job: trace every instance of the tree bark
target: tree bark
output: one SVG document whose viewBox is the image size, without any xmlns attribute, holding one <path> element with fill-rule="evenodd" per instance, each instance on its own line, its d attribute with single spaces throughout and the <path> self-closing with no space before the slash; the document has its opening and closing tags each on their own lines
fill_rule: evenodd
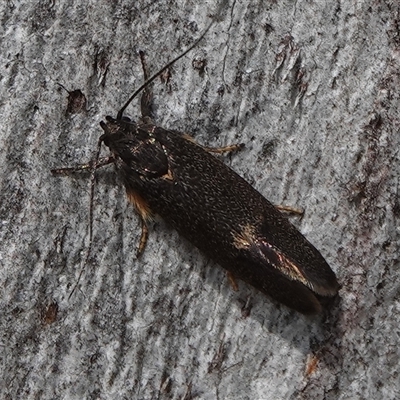
<svg viewBox="0 0 400 400">
<path fill-rule="evenodd" d="M 327 2 L 323 1 L 230 1 L 218 2 L 82 1 L 59 0 L 34 2 L 10 1 L 0 3 L 1 27 L 0 86 L 2 125 L 0 132 L 0 234 L 1 294 L 0 298 L 1 376 L 2 398 L 47 399 L 155 399 L 301 399 L 400 398 L 398 317 L 400 310 L 398 275 L 399 261 L 400 35 L 399 31 L 400 5 L 392 1 Z M 88 248 L 89 176 L 86 172 L 66 177 L 52 177 L 50 169 L 84 163 L 93 157 L 101 131 L 98 123 L 107 115 L 114 115 L 143 80 L 138 50 L 144 50 L 150 71 L 157 71 L 196 40 L 214 17 L 215 23 L 200 44 L 154 83 L 157 125 L 191 134 L 203 145 L 220 146 L 243 141 L 246 149 L 224 160 L 272 202 L 305 208 L 304 218 L 291 221 L 319 249 L 337 275 L 341 284 L 340 296 L 325 314 L 311 319 L 294 313 L 241 282 L 237 292 L 233 292 L 223 271 L 158 219 L 151 225 L 148 246 L 141 260 L 135 257 L 140 235 L 140 223 L 112 166 L 98 171 L 94 206 L 94 236 L 89 261 L 84 262 Z M 139 118 L 139 98 L 128 109 L 127 114 Z"/>
</svg>

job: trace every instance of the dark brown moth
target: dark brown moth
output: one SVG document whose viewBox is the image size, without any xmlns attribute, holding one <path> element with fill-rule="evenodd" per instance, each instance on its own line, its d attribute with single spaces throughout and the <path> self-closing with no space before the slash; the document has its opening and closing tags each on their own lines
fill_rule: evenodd
<svg viewBox="0 0 400 400">
<path fill-rule="evenodd" d="M 212 149 L 199 145 L 188 135 L 154 125 L 150 117 L 152 95 L 148 85 L 168 67 L 194 47 L 206 32 L 190 48 L 148 80 L 143 56 L 142 61 L 146 82 L 130 98 L 115 118 L 109 116 L 100 124 L 104 132 L 99 141 L 99 147 L 96 159 L 77 167 L 53 170 L 53 174 L 66 174 L 72 171 L 90 169 L 93 177 L 96 169 L 108 164 L 114 164 L 125 185 L 128 198 L 136 208 L 142 223 L 142 232 L 138 254 L 144 250 L 148 233 L 147 222 L 157 213 L 171 226 L 208 256 L 227 270 L 231 276 L 244 281 L 289 307 L 305 314 L 313 314 L 323 310 L 319 298 L 336 296 L 339 287 L 336 276 L 320 253 L 287 219 L 281 212 L 248 183 L 211 153 L 236 150 L 241 146 L 231 146 L 219 149 Z M 142 120 L 135 122 L 123 117 L 123 112 L 137 94 L 143 89 L 142 104 Z M 111 150 L 111 156 L 98 159 L 102 142 Z"/>
</svg>

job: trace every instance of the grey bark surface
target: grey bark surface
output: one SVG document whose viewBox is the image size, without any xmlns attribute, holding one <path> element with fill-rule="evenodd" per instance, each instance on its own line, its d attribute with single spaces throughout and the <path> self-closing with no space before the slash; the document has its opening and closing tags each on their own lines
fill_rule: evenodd
<svg viewBox="0 0 400 400">
<path fill-rule="evenodd" d="M 94 205 L 94 237 L 92 253 L 74 293 L 69 297 L 80 273 L 88 244 L 89 176 L 84 173 L 62 178 L 52 176 L 49 169 L 86 162 L 93 156 L 101 130 L 98 123 L 107 115 L 114 116 L 143 78 L 137 50 L 145 50 L 150 69 L 155 72 L 192 43 L 208 25 L 218 6 L 216 2 L 170 1 L 57 1 L 1 1 L 0 108 L 1 112 L 0 147 L 0 293 L 1 399 L 311 399 L 400 398 L 399 262 L 400 34 L 399 30 L 400 6 L 394 1 L 327 2 L 323 1 L 226 1 L 219 19 L 196 49 L 172 67 L 168 81 L 155 80 L 156 121 L 160 126 L 191 133 L 200 143 L 215 146 L 244 141 L 246 149 L 224 160 L 272 202 L 305 208 L 304 218 L 291 220 L 321 252 L 336 273 L 341 284 L 340 297 L 324 315 L 309 319 L 281 306 L 241 282 L 238 292 L 233 292 L 223 271 L 160 220 L 151 225 L 147 249 L 139 261 L 135 257 L 141 226 L 112 167 L 99 170 Z M 87 100 L 84 110 L 68 109 L 68 94 L 59 84 L 71 91 L 80 90 Z M 126 112 L 135 119 L 139 116 L 139 99 Z M 245 302 L 252 306 L 246 314 Z"/>
</svg>

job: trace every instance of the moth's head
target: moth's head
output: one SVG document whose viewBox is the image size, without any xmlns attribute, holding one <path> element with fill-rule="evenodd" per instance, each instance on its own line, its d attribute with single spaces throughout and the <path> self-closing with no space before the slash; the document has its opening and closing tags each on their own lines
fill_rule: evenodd
<svg viewBox="0 0 400 400">
<path fill-rule="evenodd" d="M 123 116 L 120 120 L 114 118 L 110 116 L 106 116 L 106 122 L 102 121 L 100 123 L 101 128 L 103 129 L 104 133 L 100 138 L 100 141 L 105 143 L 104 144 L 109 147 L 110 145 L 110 141 L 114 139 L 118 135 L 122 135 L 126 132 L 131 130 L 136 127 L 136 123 L 128 117 Z"/>
</svg>

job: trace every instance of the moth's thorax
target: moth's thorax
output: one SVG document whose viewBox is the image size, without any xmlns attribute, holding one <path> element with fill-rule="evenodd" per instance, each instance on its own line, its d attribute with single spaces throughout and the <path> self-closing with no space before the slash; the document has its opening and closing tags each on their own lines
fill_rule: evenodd
<svg viewBox="0 0 400 400">
<path fill-rule="evenodd" d="M 155 134 L 156 126 L 151 124 L 137 123 L 125 120 L 117 120 L 107 116 L 107 122 L 102 122 L 101 125 L 105 133 L 100 138 L 113 154 L 114 158 L 118 161 L 118 166 L 128 174 L 132 173 L 144 179 L 153 179 L 161 176 L 168 175 L 169 164 L 164 146 L 155 138 Z"/>
</svg>

